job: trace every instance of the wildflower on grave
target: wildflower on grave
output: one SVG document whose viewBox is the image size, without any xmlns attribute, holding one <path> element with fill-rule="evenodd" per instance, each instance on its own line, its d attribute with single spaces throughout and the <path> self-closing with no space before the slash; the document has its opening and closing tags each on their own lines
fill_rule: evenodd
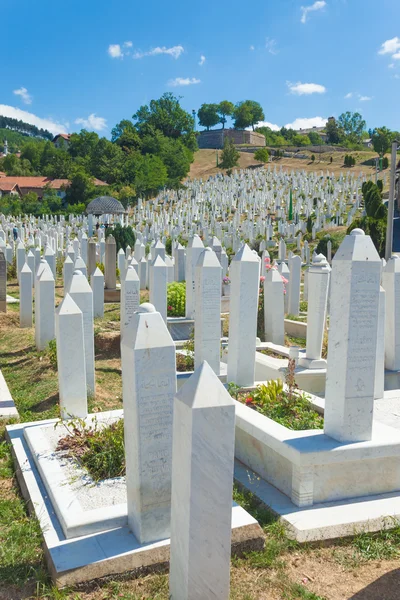
<svg viewBox="0 0 400 600">
<path fill-rule="evenodd" d="M 229 277 L 225 276 L 223 279 L 223 283 L 227 285 L 231 283 L 231 281 Z"/>
<path fill-rule="evenodd" d="M 260 282 L 263 283 L 265 280 L 265 276 L 261 276 L 260 278 Z"/>
<path fill-rule="evenodd" d="M 246 397 L 245 401 L 246 405 L 252 404 L 253 402 L 253 397 L 251 396 L 247 396 L 249 397 Z"/>
</svg>

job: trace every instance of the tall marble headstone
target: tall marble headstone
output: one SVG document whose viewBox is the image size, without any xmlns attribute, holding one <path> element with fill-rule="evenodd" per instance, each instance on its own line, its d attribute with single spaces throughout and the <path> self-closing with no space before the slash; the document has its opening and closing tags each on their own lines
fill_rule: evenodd
<svg viewBox="0 0 400 600">
<path fill-rule="evenodd" d="M 232 510 L 232 489 L 235 435 L 235 407 L 232 399 L 207 362 L 203 362 L 176 396 L 174 406 L 173 439 L 171 530 L 170 563 L 170 600 L 228 600 L 230 583 L 231 530 Z"/>
<path fill-rule="evenodd" d="M 0 312 L 6 312 L 7 285 L 7 264 L 5 255 L 0 249 Z"/>
<path fill-rule="evenodd" d="M 328 360 L 326 386 L 324 431 L 329 436 L 341 442 L 358 442 L 371 440 L 372 433 L 377 344 L 381 267 L 381 260 L 370 237 L 365 235 L 361 229 L 354 229 L 349 236 L 345 237 L 332 262 L 330 308 L 330 324 L 328 346 Z"/>
<path fill-rule="evenodd" d="M 195 367 L 196 369 L 205 359 L 218 376 L 220 373 L 221 303 L 221 266 L 216 255 L 210 247 L 203 250 L 198 260 L 195 271 L 195 334 L 194 338 L 195 346 Z"/>
<path fill-rule="evenodd" d="M 162 317 L 151 304 L 142 304 L 134 317 L 133 335 L 124 337 L 121 342 L 125 443 L 127 499 L 128 505 L 128 524 L 140 544 L 168 538 L 170 534 L 172 445 L 173 401 L 176 390 L 175 346 Z"/>
</svg>

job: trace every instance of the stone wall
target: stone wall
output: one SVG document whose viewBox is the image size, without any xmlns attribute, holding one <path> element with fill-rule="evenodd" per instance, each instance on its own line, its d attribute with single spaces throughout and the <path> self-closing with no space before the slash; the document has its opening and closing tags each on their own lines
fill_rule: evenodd
<svg viewBox="0 0 400 600">
<path fill-rule="evenodd" d="M 257 147 L 265 146 L 265 136 L 259 133 L 245 130 L 225 129 L 214 129 L 216 130 L 202 131 L 197 138 L 198 144 L 200 149 L 213 149 L 222 148 L 225 137 L 230 137 L 236 145 L 247 144 Z"/>
</svg>

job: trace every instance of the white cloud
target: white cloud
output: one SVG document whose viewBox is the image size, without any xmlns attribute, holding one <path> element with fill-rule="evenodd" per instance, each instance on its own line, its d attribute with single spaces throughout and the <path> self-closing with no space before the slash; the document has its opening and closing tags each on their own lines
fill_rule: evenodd
<svg viewBox="0 0 400 600">
<path fill-rule="evenodd" d="M 32 113 L 8 105 L 0 104 L 0 115 L 8 117 L 17 119 L 36 126 L 39 128 L 46 129 L 55 135 L 59 133 L 68 133 L 65 124 L 61 124 L 56 122 L 51 119 L 42 118 L 37 116 Z"/>
<path fill-rule="evenodd" d="M 300 129 L 305 129 L 315 127 L 323 127 L 327 124 L 327 119 L 317 116 L 310 118 L 297 118 L 291 123 L 286 124 L 285 127 L 289 129 L 299 130 Z"/>
<path fill-rule="evenodd" d="M 396 53 L 392 55 L 392 58 L 396 60 L 400 60 L 400 52 L 396 52 Z"/>
<path fill-rule="evenodd" d="M 387 40 L 382 44 L 380 50 L 377 52 L 380 54 L 393 54 L 400 50 L 400 38 L 398 37 L 394 37 L 393 39 Z"/>
<path fill-rule="evenodd" d="M 88 116 L 88 119 L 80 118 L 76 119 L 74 123 L 79 124 L 85 129 L 100 131 L 106 128 L 107 124 L 106 119 L 101 117 L 98 117 L 93 113 Z"/>
<path fill-rule="evenodd" d="M 201 55 L 199 63 L 200 66 L 203 66 L 206 61 L 206 57 L 203 55 Z"/>
<path fill-rule="evenodd" d="M 257 123 L 256 127 L 269 127 L 271 130 L 276 131 L 280 130 L 280 128 L 278 125 L 270 123 L 271 122 L 261 121 Z M 247 130 L 252 130 L 252 127 L 248 127 Z"/>
<path fill-rule="evenodd" d="M 124 47 L 131 48 L 133 44 L 132 41 L 127 41 L 123 43 Z"/>
<path fill-rule="evenodd" d="M 351 92 L 347 93 L 344 97 L 345 99 L 349 99 L 353 97 L 353 94 L 354 93 Z"/>
<path fill-rule="evenodd" d="M 304 83 L 298 82 L 294 84 L 290 82 L 287 82 L 289 89 L 292 94 L 301 95 L 308 95 L 316 93 L 321 94 L 326 92 L 326 88 L 322 85 L 313 83 Z"/>
<path fill-rule="evenodd" d="M 108 54 L 109 54 L 111 58 L 122 58 L 123 56 L 123 52 L 122 52 L 120 44 L 110 44 L 108 48 Z"/>
<path fill-rule="evenodd" d="M 323 9 L 327 4 L 325 0 L 318 0 L 311 5 L 305 7 L 301 7 L 302 14 L 301 19 L 301 23 L 306 23 L 307 19 L 308 13 L 319 10 Z"/>
<path fill-rule="evenodd" d="M 277 48 L 276 47 L 277 43 L 276 40 L 268 38 L 266 38 L 266 41 L 265 46 L 269 53 L 275 55 L 279 52 Z"/>
<path fill-rule="evenodd" d="M 178 45 L 170 48 L 164 47 L 166 46 L 154 48 L 147 52 L 136 51 L 133 55 L 133 59 L 140 59 L 146 56 L 154 56 L 164 54 L 169 55 L 176 59 L 184 52 L 184 46 Z"/>
<path fill-rule="evenodd" d="M 26 104 L 31 104 L 32 102 L 32 98 L 25 87 L 22 87 L 13 91 L 14 94 L 21 97 L 22 101 Z"/>
<path fill-rule="evenodd" d="M 256 50 L 255 49 L 254 45 L 250 45 L 249 49 L 252 51 Z"/>
<path fill-rule="evenodd" d="M 359 95 L 359 101 L 363 102 L 368 101 L 370 101 L 372 98 L 368 96 Z"/>
<path fill-rule="evenodd" d="M 182 86 L 186 86 L 200 83 L 200 80 L 193 77 L 194 78 L 186 78 L 178 77 L 168 82 L 168 85 L 173 87 Z"/>
</svg>

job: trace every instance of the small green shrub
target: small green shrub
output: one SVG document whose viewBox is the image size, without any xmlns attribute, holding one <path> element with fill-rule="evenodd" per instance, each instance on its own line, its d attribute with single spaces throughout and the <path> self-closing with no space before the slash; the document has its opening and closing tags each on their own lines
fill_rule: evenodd
<svg viewBox="0 0 400 600">
<path fill-rule="evenodd" d="M 267 148 L 262 147 L 258 149 L 257 149 L 254 155 L 255 160 L 265 163 L 269 162 L 269 153 L 267 149 Z"/>
<path fill-rule="evenodd" d="M 9 279 L 13 279 L 17 277 L 16 259 L 16 255 L 14 255 L 13 260 L 11 264 L 7 264 L 7 278 Z"/>
<path fill-rule="evenodd" d="M 104 427 L 99 428 L 96 420 L 94 420 L 92 426 L 87 425 L 84 421 L 78 419 L 71 424 L 72 429 L 68 435 L 60 440 L 56 450 L 63 451 L 69 456 L 78 460 L 82 466 L 86 468 L 93 480 L 97 482 L 105 479 L 123 476 L 125 471 L 124 426 L 123 419 Z"/>
<path fill-rule="evenodd" d="M 51 366 L 55 369 L 57 369 L 57 351 L 56 340 L 54 339 L 49 341 L 47 349 L 47 353 Z"/>
<path fill-rule="evenodd" d="M 99 268 L 102 273 L 104 274 L 105 272 L 105 267 L 103 263 L 96 263 L 96 268 Z"/>
<path fill-rule="evenodd" d="M 173 282 L 168 284 L 167 291 L 167 312 L 168 316 L 175 317 L 180 317 L 185 316 L 186 292 L 186 286 L 185 282 Z"/>
</svg>

